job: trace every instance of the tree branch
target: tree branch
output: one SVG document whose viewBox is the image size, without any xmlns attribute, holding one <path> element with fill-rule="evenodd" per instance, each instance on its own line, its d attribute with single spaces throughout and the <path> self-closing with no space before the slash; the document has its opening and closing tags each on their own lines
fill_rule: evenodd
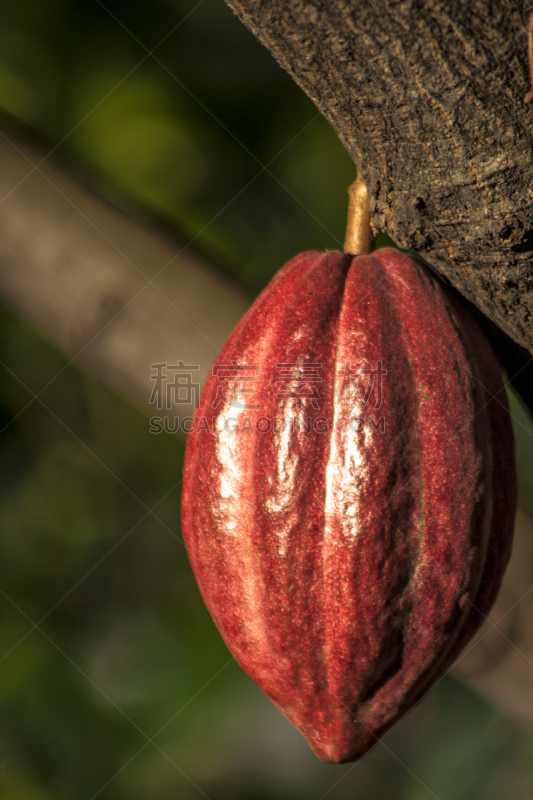
<svg viewBox="0 0 533 800">
<path fill-rule="evenodd" d="M 0 132 L 0 294 L 4 301 L 41 331 L 71 359 L 96 373 L 113 388 L 152 413 L 163 413 L 148 403 L 153 385 L 150 364 L 181 361 L 201 367 L 194 380 L 202 384 L 219 350 L 236 323 L 248 308 L 252 297 L 184 245 L 131 219 L 77 183 L 40 151 L 11 133 Z M 192 414 L 195 405 L 182 403 L 164 413 L 184 417 Z"/>
<path fill-rule="evenodd" d="M 499 354 L 515 353 L 506 365 L 511 378 L 518 362 L 524 367 L 524 350 L 513 351 L 513 340 L 533 354 L 533 200 L 533 115 L 523 100 L 530 87 L 527 54 L 527 21 L 533 4 L 515 0 L 497 3 L 481 0 L 326 0 L 227 0 L 228 4 L 303 89 L 330 122 L 354 160 L 369 190 L 373 227 L 387 232 L 401 248 L 416 250 L 511 339 Z"/>
</svg>

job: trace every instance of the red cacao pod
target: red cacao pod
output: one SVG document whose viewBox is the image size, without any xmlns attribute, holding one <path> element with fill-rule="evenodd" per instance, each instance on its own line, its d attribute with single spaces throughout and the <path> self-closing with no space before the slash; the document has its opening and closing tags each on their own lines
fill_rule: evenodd
<svg viewBox="0 0 533 800">
<path fill-rule="evenodd" d="M 333 763 L 357 759 L 442 676 L 477 629 L 495 599 L 510 553 L 516 495 L 512 430 L 499 367 L 482 332 L 454 296 L 418 262 L 391 248 L 366 256 L 311 252 L 297 256 L 278 273 L 231 335 L 206 382 L 187 445 L 182 504 L 183 532 L 194 572 L 208 609 L 236 660 L 306 737 L 318 756 Z"/>
</svg>

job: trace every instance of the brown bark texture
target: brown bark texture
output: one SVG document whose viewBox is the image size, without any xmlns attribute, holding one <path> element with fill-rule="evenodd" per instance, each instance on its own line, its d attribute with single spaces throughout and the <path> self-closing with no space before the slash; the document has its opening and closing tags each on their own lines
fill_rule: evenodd
<svg viewBox="0 0 533 800">
<path fill-rule="evenodd" d="M 386 231 L 400 248 L 416 250 L 491 322 L 481 322 L 522 398 L 533 409 L 533 370 L 528 366 L 533 352 L 533 104 L 524 104 L 524 96 L 531 89 L 528 65 L 527 26 L 533 3 L 518 0 L 255 0 L 225 0 L 231 8 L 309 96 L 337 132 L 368 187 L 373 229 Z"/>
</svg>

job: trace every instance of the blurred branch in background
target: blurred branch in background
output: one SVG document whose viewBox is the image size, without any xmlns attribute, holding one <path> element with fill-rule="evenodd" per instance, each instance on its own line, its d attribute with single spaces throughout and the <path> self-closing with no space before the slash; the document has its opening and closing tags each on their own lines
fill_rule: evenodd
<svg viewBox="0 0 533 800">
<path fill-rule="evenodd" d="M 193 251 L 167 236 L 134 221 L 74 181 L 40 151 L 12 134 L 0 131 L 0 274 L 2 299 L 37 327 L 71 359 L 92 369 L 113 388 L 133 400 L 138 406 L 146 407 L 152 391 L 151 364 L 183 362 L 200 367 L 197 378 L 202 383 L 222 344 L 251 302 L 252 295 Z M 191 414 L 195 405 L 179 404 L 180 415 Z"/>
</svg>

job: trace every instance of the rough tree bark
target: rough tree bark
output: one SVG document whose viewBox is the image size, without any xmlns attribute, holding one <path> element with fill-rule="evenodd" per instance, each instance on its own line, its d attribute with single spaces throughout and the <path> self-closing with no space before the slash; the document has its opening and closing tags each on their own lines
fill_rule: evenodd
<svg viewBox="0 0 533 800">
<path fill-rule="evenodd" d="M 416 250 L 507 335 L 500 334 L 495 326 L 483 324 L 511 379 L 528 405 L 533 408 L 533 369 L 529 365 L 533 348 L 533 114 L 523 97 L 530 89 L 527 52 L 527 22 L 533 3 L 520 0 L 253 0 L 225 0 L 241 20 L 271 52 L 329 120 L 355 162 L 369 190 L 373 227 L 387 232 L 401 248 Z"/>
</svg>

